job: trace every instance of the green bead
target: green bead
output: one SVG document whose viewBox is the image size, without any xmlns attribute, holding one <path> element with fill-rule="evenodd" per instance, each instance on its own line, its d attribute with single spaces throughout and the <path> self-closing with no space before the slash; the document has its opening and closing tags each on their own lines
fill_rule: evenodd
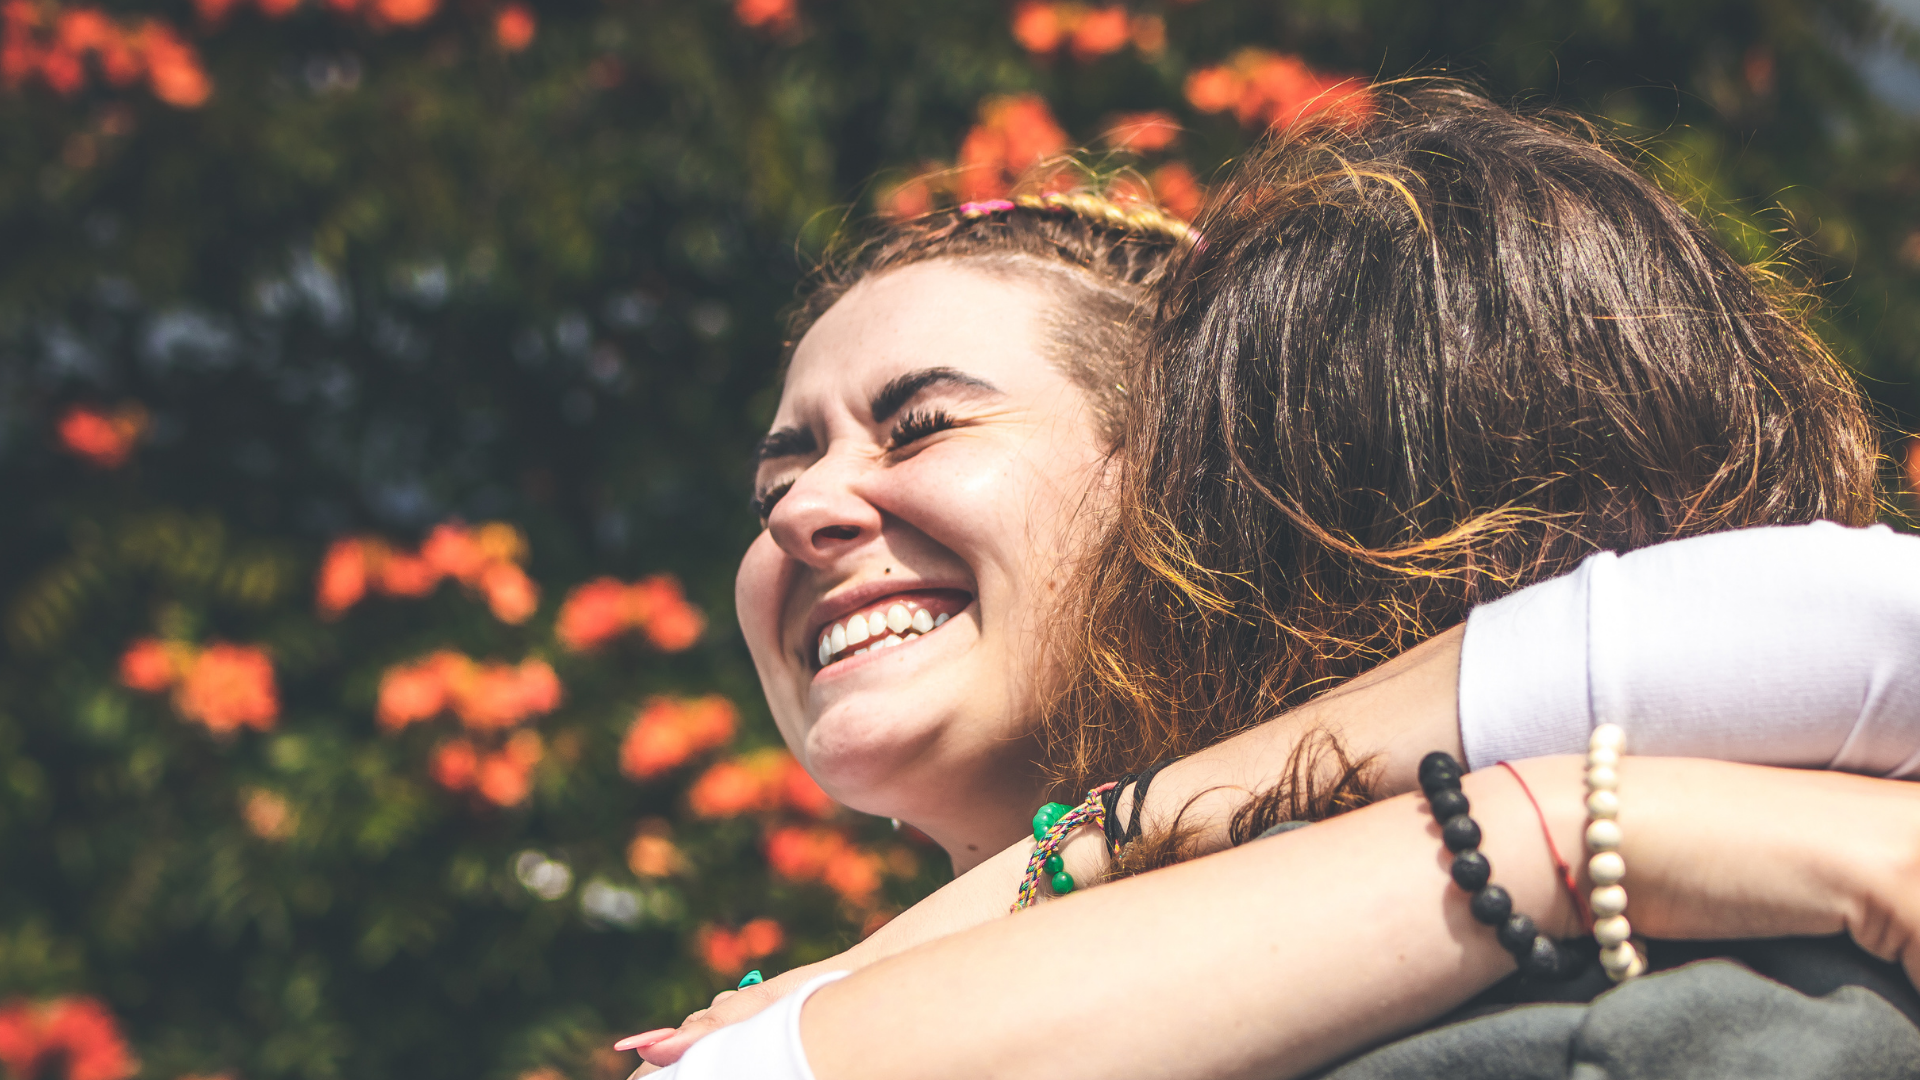
<svg viewBox="0 0 1920 1080">
<path fill-rule="evenodd" d="M 765 980 L 760 970 L 756 969 L 747 973 L 741 980 L 738 985 L 738 989 L 744 989 L 749 986 L 760 984 Z"/>
<path fill-rule="evenodd" d="M 1054 893 L 1058 895 L 1065 895 L 1073 891 L 1075 884 L 1072 876 L 1062 871 L 1053 874 L 1050 882 Z"/>
<path fill-rule="evenodd" d="M 1036 841 L 1043 839 L 1048 831 L 1063 817 L 1072 810 L 1072 807 L 1056 802 L 1051 802 L 1038 809 L 1033 818 L 1033 830 Z"/>
<path fill-rule="evenodd" d="M 1043 864 L 1045 871 L 1050 874 L 1060 873 L 1064 868 L 1064 863 L 1062 857 L 1056 854 L 1046 859 Z"/>
</svg>

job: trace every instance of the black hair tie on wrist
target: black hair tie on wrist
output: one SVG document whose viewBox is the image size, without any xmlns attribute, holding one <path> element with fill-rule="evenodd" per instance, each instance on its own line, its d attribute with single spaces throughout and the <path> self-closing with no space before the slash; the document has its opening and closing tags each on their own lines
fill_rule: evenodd
<svg viewBox="0 0 1920 1080">
<path fill-rule="evenodd" d="M 1453 856 L 1450 872 L 1455 885 L 1470 895 L 1469 910 L 1476 921 L 1494 928 L 1500 945 L 1513 956 L 1525 978 L 1541 982 L 1565 981 L 1578 974 L 1584 965 L 1580 957 L 1541 932 L 1532 918 L 1512 910 L 1512 899 L 1505 889 L 1491 883 L 1492 867 L 1479 849 L 1482 837 L 1480 826 L 1467 814 L 1471 806 L 1460 785 L 1462 768 L 1450 754 L 1436 751 L 1421 759 L 1417 776 L 1434 818 L 1441 828 L 1443 842 Z"/>
<path fill-rule="evenodd" d="M 1180 758 L 1172 758 L 1157 762 L 1138 774 L 1129 773 L 1124 775 L 1102 796 L 1105 812 L 1103 829 L 1110 855 L 1117 857 L 1120 849 L 1141 836 L 1144 801 L 1150 784 L 1159 772 Z M 1135 785 L 1131 818 L 1123 828 L 1117 809 L 1119 798 L 1129 784 Z"/>
</svg>

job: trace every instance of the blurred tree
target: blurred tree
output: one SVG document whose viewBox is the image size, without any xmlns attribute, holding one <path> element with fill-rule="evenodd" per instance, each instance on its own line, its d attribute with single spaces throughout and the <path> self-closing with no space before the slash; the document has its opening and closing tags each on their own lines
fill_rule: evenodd
<svg viewBox="0 0 1920 1080">
<path fill-rule="evenodd" d="M 81 1017 L 103 1080 L 134 1067 L 96 998 L 116 1015 L 146 1076 L 617 1076 L 630 1066 L 601 1049 L 620 1033 L 679 1017 L 754 964 L 778 967 L 833 952 L 935 883 L 937 854 L 828 804 L 779 751 L 729 613 L 731 565 L 755 527 L 744 506 L 748 446 L 770 412 L 782 309 L 804 264 L 848 215 L 996 194 L 1036 160 L 1080 144 L 1189 213 L 1208 178 L 1270 123 L 1364 103 L 1364 79 L 1445 70 L 1522 101 L 1564 104 L 1614 124 L 1751 259 L 1790 257 L 1831 302 L 1828 331 L 1896 421 L 1920 411 L 1920 125 L 1865 82 L 1863 56 L 1913 57 L 1916 36 L 1866 0 L 1617 0 L 1580 4 L 1358 0 L 910 4 L 862 0 L 518 2 L 406 0 L 201 0 L 197 5 L 7 0 L 0 16 L 0 465 L 4 647 L 0 668 L 0 995 L 27 1051 L 0 1064 L 21 1077 L 43 1067 L 54 1016 Z"/>
</svg>

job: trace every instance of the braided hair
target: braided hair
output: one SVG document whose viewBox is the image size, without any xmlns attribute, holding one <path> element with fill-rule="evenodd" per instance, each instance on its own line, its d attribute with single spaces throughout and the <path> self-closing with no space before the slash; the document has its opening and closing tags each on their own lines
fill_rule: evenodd
<svg viewBox="0 0 1920 1080">
<path fill-rule="evenodd" d="M 1186 223 L 1148 202 L 1082 190 L 967 203 L 880 226 L 853 243 L 834 250 L 811 272 L 788 322 L 787 356 L 818 318 L 859 283 L 874 275 L 937 259 L 963 260 L 988 272 L 1025 275 L 1055 294 L 1043 318 L 1050 359 L 1089 395 L 1105 437 L 1117 445 L 1129 366 L 1140 353 L 1148 323 L 1144 303 L 1180 257 L 1195 246 L 1199 237 Z"/>
</svg>

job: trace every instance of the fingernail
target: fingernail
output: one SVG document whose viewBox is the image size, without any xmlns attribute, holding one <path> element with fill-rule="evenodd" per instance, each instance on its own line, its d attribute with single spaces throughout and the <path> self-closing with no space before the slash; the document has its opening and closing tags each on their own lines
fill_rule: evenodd
<svg viewBox="0 0 1920 1080">
<path fill-rule="evenodd" d="M 677 1028 L 662 1028 L 630 1036 L 617 1042 L 614 1046 L 615 1051 L 623 1051 L 641 1049 L 663 1040 L 678 1030 Z"/>
</svg>

